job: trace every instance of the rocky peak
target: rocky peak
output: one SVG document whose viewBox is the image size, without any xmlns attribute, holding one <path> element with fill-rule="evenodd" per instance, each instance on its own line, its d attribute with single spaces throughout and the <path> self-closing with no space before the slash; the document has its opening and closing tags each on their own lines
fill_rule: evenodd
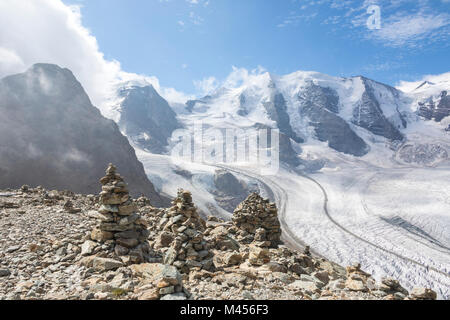
<svg viewBox="0 0 450 320">
<path fill-rule="evenodd" d="M 130 191 L 132 195 L 147 195 L 155 205 L 163 205 L 166 200 L 159 196 L 145 174 L 143 166 L 138 160 L 134 150 L 113 121 L 105 119 L 91 103 L 81 85 L 69 70 L 47 64 L 36 64 L 25 73 L 6 77 L 0 81 L 0 144 L 2 148 L 0 155 L 0 187 L 9 187 L 18 188 L 22 185 L 36 186 L 41 185 L 48 188 L 67 189 L 87 194 L 96 192 L 98 178 L 102 176 L 105 166 L 112 161 L 123 168 L 123 174 L 130 183 Z"/>
<path fill-rule="evenodd" d="M 446 117 L 450 116 L 450 97 L 447 93 L 447 91 L 442 91 L 439 95 L 435 96 L 431 96 L 423 100 L 418 102 L 419 107 L 417 113 L 422 117 L 428 120 L 433 120 L 437 122 L 441 122 Z"/>
<path fill-rule="evenodd" d="M 353 111 L 353 118 L 352 123 L 368 130 L 374 134 L 388 139 L 401 141 L 404 139 L 403 135 L 399 130 L 386 116 L 383 112 L 381 105 L 375 94 L 376 91 L 374 87 L 375 85 L 379 85 L 388 91 L 392 95 L 397 98 L 400 93 L 394 88 L 362 77 L 363 84 L 365 89 L 360 100 Z M 397 115 L 405 128 L 406 123 L 402 118 L 401 114 L 396 110 L 397 106 L 392 105 L 390 107 L 397 111 Z"/>
<path fill-rule="evenodd" d="M 141 148 L 154 153 L 164 153 L 168 144 L 168 140 L 171 136 L 173 131 L 181 127 L 176 118 L 176 114 L 165 99 L 160 96 L 153 86 L 150 85 L 142 87 L 135 86 L 123 88 L 119 92 L 119 96 L 123 98 L 117 109 L 121 110 L 120 115 L 119 126 L 133 142 Z"/>
<path fill-rule="evenodd" d="M 21 92 L 21 96 L 18 97 L 17 103 L 20 103 L 20 100 L 32 96 L 34 100 L 41 99 L 49 99 L 58 103 L 58 107 L 62 111 L 69 110 L 71 103 L 64 103 L 65 100 L 77 100 L 78 108 L 85 108 L 91 104 L 90 100 L 83 88 L 69 69 L 61 68 L 57 65 L 40 63 L 34 65 L 24 73 L 9 76 L 2 79 L 4 89 L 13 92 Z"/>
<path fill-rule="evenodd" d="M 416 88 L 414 89 L 417 90 L 426 86 L 431 86 L 435 85 L 435 84 L 429 81 L 425 81 L 423 82 Z"/>
<path fill-rule="evenodd" d="M 310 81 L 307 86 L 298 94 L 298 100 L 300 104 L 299 110 L 300 116 L 306 116 L 309 120 L 309 124 L 314 128 L 317 139 L 324 142 L 328 142 L 328 146 L 340 152 L 357 156 L 363 156 L 369 152 L 370 148 L 363 139 L 354 132 L 348 123 L 337 114 L 339 110 L 339 97 L 333 89 L 329 88 L 325 88 L 317 85 Z"/>
</svg>

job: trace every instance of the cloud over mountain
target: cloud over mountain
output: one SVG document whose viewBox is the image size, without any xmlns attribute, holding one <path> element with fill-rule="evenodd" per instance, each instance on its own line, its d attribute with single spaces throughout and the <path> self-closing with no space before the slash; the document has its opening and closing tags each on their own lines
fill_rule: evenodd
<svg viewBox="0 0 450 320">
<path fill-rule="evenodd" d="M 83 85 L 95 105 L 104 113 L 105 106 L 113 95 L 116 84 L 126 81 L 137 81 L 142 84 L 151 84 L 163 96 L 169 101 L 180 102 L 185 102 L 188 97 L 172 88 L 165 88 L 161 87 L 157 78 L 128 73 L 123 71 L 119 62 L 115 60 L 107 60 L 100 50 L 96 39 L 82 23 L 82 18 L 79 6 L 66 5 L 60 0 L 37 0 L 31 1 L 1 0 L 0 5 L 0 65 L 0 77 L 24 71 L 35 63 L 53 63 L 70 69 Z"/>
</svg>

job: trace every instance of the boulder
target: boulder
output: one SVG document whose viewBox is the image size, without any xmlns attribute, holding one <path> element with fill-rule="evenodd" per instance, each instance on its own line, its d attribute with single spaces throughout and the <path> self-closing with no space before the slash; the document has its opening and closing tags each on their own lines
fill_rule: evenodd
<svg viewBox="0 0 450 320">
<path fill-rule="evenodd" d="M 299 280 L 295 281 L 289 285 L 289 288 L 299 290 L 306 291 L 312 293 L 318 292 L 320 291 L 315 282 L 314 281 L 310 281 Z"/>
<path fill-rule="evenodd" d="M 0 269 L 0 277 L 6 277 L 10 275 L 11 273 L 9 269 Z"/>
<path fill-rule="evenodd" d="M 155 287 L 155 288 L 150 289 L 142 292 L 138 298 L 138 300 L 158 300 L 160 297 L 159 290 L 160 289 Z"/>
<path fill-rule="evenodd" d="M 124 266 L 122 262 L 112 259 L 107 258 L 95 257 L 92 262 L 92 265 L 96 270 L 101 272 L 106 271 L 115 270 L 119 268 Z"/>
<path fill-rule="evenodd" d="M 156 263 L 152 264 L 150 263 L 141 264 L 131 265 L 130 268 L 134 274 L 147 280 L 150 282 L 155 283 L 157 287 L 162 288 L 164 287 L 180 285 L 182 280 L 181 274 L 178 272 L 177 268 L 173 266 Z"/>
<path fill-rule="evenodd" d="M 261 266 L 269 262 L 270 262 L 270 254 L 269 250 L 252 245 L 251 247 L 250 245 L 249 257 L 249 263 L 255 266 Z"/>
<path fill-rule="evenodd" d="M 99 228 L 94 228 L 92 231 L 90 236 L 93 241 L 101 242 L 105 242 L 106 241 L 111 240 L 114 238 L 114 234 L 111 232 L 106 231 L 102 230 Z"/>
<path fill-rule="evenodd" d="M 81 255 L 83 256 L 87 256 L 92 254 L 94 250 L 97 245 L 95 242 L 87 240 L 87 241 L 84 242 L 81 247 Z"/>
<path fill-rule="evenodd" d="M 410 294 L 410 297 L 415 300 L 436 300 L 437 298 L 437 293 L 434 291 L 430 289 L 426 288 L 422 288 L 416 287 L 415 289 L 414 287 Z"/>
<path fill-rule="evenodd" d="M 359 291 L 366 292 L 368 289 L 363 280 L 362 279 L 358 279 L 348 278 L 346 282 L 345 283 L 345 287 L 353 291 Z"/>
<path fill-rule="evenodd" d="M 216 252 L 213 259 L 213 262 L 216 268 L 224 267 L 228 267 L 236 265 L 238 265 L 242 262 L 243 258 L 242 255 L 237 252 L 232 252 L 222 253 Z"/>
</svg>

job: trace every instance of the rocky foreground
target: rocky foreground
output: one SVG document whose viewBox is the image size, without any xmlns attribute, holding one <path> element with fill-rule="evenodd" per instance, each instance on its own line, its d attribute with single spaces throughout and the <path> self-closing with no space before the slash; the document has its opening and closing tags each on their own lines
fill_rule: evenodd
<svg viewBox="0 0 450 320">
<path fill-rule="evenodd" d="M 69 191 L 49 191 L 40 187 L 32 188 L 25 186 L 18 190 L 0 190 L 0 299 L 64 299 L 83 300 L 87 299 L 164 300 L 204 299 L 335 300 L 343 299 L 374 300 L 436 299 L 436 293 L 429 289 L 416 288 L 409 292 L 393 279 L 384 279 L 379 284 L 358 265 L 345 268 L 326 260 L 312 256 L 308 251 L 296 252 L 283 245 L 280 239 L 281 231 L 277 218 L 275 205 L 255 194 L 250 195 L 236 210 L 232 221 L 226 222 L 214 217 L 203 220 L 198 214 L 189 192 L 181 190 L 169 209 L 153 208 L 147 198 L 131 199 L 122 178 L 111 165 L 102 181 L 102 191 L 99 196 L 75 194 Z"/>
</svg>

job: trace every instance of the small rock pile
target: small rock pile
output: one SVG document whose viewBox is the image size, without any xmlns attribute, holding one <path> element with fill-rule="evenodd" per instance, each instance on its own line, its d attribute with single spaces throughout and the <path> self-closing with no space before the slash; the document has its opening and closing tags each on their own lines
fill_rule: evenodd
<svg viewBox="0 0 450 320">
<path fill-rule="evenodd" d="M 74 214 L 77 213 L 81 212 L 81 209 L 79 208 L 75 208 L 73 202 L 71 200 L 67 200 L 64 204 L 64 209 L 66 212 Z"/>
<path fill-rule="evenodd" d="M 150 248 L 147 242 L 148 232 L 146 227 L 147 223 L 136 213 L 137 209 L 130 197 L 126 184 L 121 176 L 116 173 L 116 168 L 111 163 L 106 170 L 106 176 L 101 179 L 102 189 L 99 200 L 101 206 L 98 211 L 99 223 L 91 233 L 91 239 L 100 242 L 114 241 L 114 250 L 116 255 L 119 256 L 123 263 L 128 264 L 141 263 L 149 260 Z"/>
<path fill-rule="evenodd" d="M 239 251 L 240 245 L 238 241 L 234 237 L 230 230 L 233 226 L 231 222 L 226 222 L 223 220 L 213 216 L 209 216 L 206 223 L 207 227 L 206 231 L 203 233 L 206 239 L 211 248 L 214 248 L 221 251 Z M 233 232 L 237 232 L 233 228 Z"/>
<path fill-rule="evenodd" d="M 189 292 L 183 287 L 182 280 L 182 276 L 175 267 L 156 263 L 152 264 L 146 264 L 132 265 L 131 268 L 133 274 L 144 279 L 144 280 L 141 286 L 135 290 L 138 295 L 138 300 L 186 300 L 186 296 L 189 296 Z"/>
<path fill-rule="evenodd" d="M 411 293 L 409 299 L 412 300 L 435 300 L 437 299 L 437 295 L 436 292 L 428 288 L 416 287 L 411 291 Z"/>
<path fill-rule="evenodd" d="M 368 280 L 372 281 L 371 275 L 361 270 L 361 265 L 358 263 L 347 267 L 346 270 L 347 277 L 345 285 L 349 290 L 365 292 L 372 288 L 369 281 L 369 287 L 368 285 Z"/>
<path fill-rule="evenodd" d="M 268 199 L 263 199 L 258 193 L 253 193 L 238 206 L 234 212 L 232 220 L 237 232 L 236 234 L 239 241 L 246 244 L 253 243 L 260 247 L 271 247 L 276 248 L 281 242 L 281 229 L 277 214 L 277 209 L 275 203 L 270 203 Z"/>
<path fill-rule="evenodd" d="M 204 239 L 203 230 L 205 230 L 205 222 L 198 214 L 196 208 L 193 203 L 191 193 L 180 189 L 177 196 L 172 202 L 173 206 L 165 211 L 159 223 L 158 228 L 162 231 L 154 244 L 156 248 L 161 248 L 164 252 L 164 264 L 173 265 L 183 272 L 188 273 L 190 269 L 206 270 L 210 270 L 212 266 L 212 254 L 209 250 L 209 247 Z"/>
<path fill-rule="evenodd" d="M 165 226 L 161 229 L 165 231 L 174 230 L 173 224 L 169 221 L 171 217 L 175 217 L 181 215 L 185 216 L 187 219 L 185 224 L 192 224 L 193 228 L 200 231 L 204 231 L 206 227 L 206 223 L 200 216 L 197 211 L 197 209 L 193 203 L 192 194 L 188 191 L 179 188 L 177 196 L 172 202 L 172 206 L 167 210 L 165 215 L 163 215 L 160 225 L 164 225 Z"/>
<path fill-rule="evenodd" d="M 407 297 L 409 293 L 408 292 L 407 290 L 400 285 L 399 281 L 391 278 L 383 278 L 380 285 L 379 286 L 379 290 L 382 291 L 388 296 L 394 300 L 395 299 L 401 300 Z"/>
</svg>

